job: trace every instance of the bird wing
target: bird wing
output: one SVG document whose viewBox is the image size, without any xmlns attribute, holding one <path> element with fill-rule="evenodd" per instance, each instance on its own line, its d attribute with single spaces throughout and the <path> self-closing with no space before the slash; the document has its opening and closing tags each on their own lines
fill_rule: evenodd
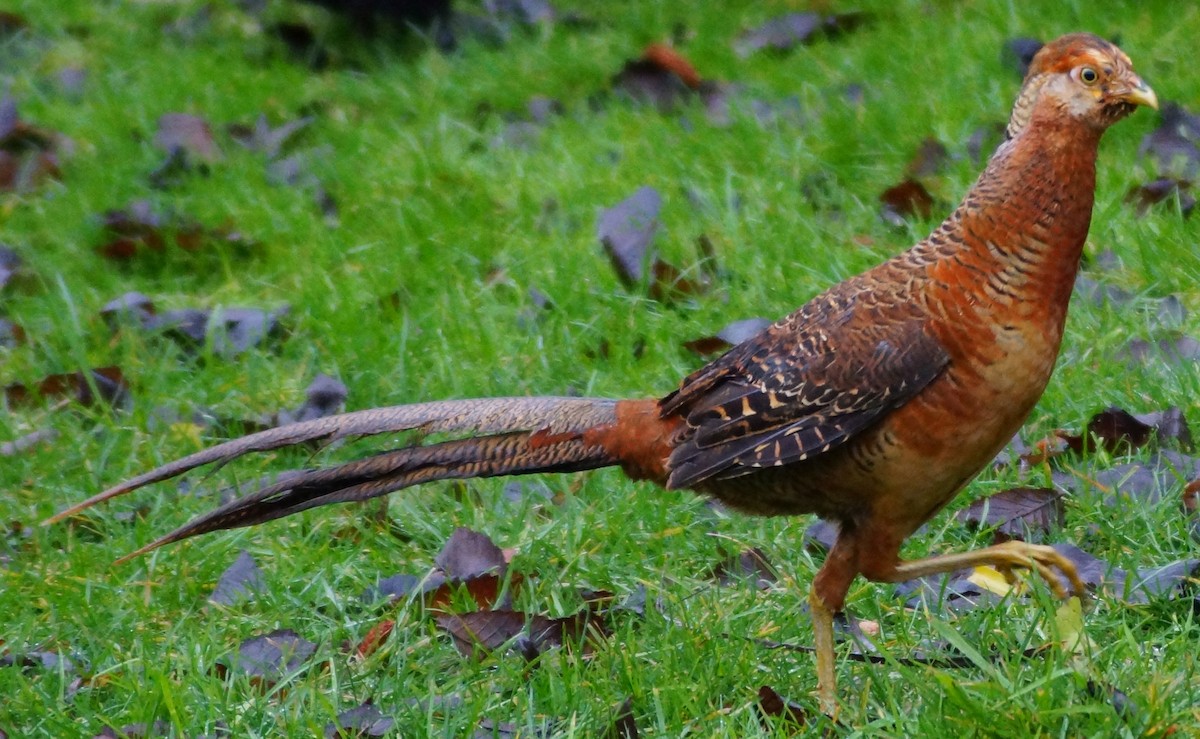
<svg viewBox="0 0 1200 739">
<path fill-rule="evenodd" d="M 906 317 L 893 310 L 879 311 L 869 296 L 847 290 L 822 295 L 685 379 L 679 389 L 662 399 L 659 407 L 664 416 L 679 414 L 687 421 L 687 432 L 670 456 L 669 488 L 688 488 L 709 479 L 723 479 L 748 474 L 760 468 L 799 462 L 842 445 L 891 411 L 909 401 L 939 375 L 949 363 L 949 354 L 926 329 L 925 322 L 915 311 Z"/>
</svg>

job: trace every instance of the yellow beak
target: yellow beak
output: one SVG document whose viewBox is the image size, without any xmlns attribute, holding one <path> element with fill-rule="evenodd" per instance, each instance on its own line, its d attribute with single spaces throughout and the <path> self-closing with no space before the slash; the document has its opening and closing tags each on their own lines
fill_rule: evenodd
<svg viewBox="0 0 1200 739">
<path fill-rule="evenodd" d="M 1158 100 L 1155 93 L 1141 78 L 1136 75 L 1130 74 L 1128 79 L 1129 85 L 1129 91 L 1119 95 L 1119 99 L 1132 104 L 1146 106 L 1156 110 L 1159 108 Z"/>
</svg>

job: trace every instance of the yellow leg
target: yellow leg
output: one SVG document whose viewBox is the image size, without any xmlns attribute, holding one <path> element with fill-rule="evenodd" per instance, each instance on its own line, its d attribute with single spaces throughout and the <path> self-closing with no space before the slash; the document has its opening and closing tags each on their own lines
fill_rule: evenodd
<svg viewBox="0 0 1200 739">
<path fill-rule="evenodd" d="M 1003 571 L 1013 568 L 1029 568 L 1035 570 L 1050 586 L 1059 597 L 1066 597 L 1069 593 L 1055 567 L 1069 581 L 1072 593 L 1082 596 L 1087 592 L 1074 565 L 1051 547 L 1031 544 L 1014 540 L 998 545 L 956 554 L 947 554 L 916 560 L 899 562 L 894 569 L 878 578 L 867 575 L 870 579 L 891 582 L 897 582 L 984 565 L 991 565 Z"/>
<path fill-rule="evenodd" d="M 813 588 L 809 595 L 809 602 L 814 631 L 814 644 L 818 683 L 817 691 L 820 708 L 827 715 L 835 717 L 838 706 L 837 700 L 834 645 L 834 614 Z"/>
</svg>

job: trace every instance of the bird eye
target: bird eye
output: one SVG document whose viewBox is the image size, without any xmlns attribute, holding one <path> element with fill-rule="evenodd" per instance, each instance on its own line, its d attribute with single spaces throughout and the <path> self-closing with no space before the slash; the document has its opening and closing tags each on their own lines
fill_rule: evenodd
<svg viewBox="0 0 1200 739">
<path fill-rule="evenodd" d="M 1079 73 L 1079 77 L 1085 84 L 1090 85 L 1095 84 L 1099 78 L 1099 76 L 1096 70 L 1090 67 L 1083 67 Z"/>
</svg>

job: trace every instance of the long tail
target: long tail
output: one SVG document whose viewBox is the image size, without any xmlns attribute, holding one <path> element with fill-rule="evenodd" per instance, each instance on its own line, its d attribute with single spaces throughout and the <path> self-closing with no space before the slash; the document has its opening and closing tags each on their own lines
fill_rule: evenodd
<svg viewBox="0 0 1200 739">
<path fill-rule="evenodd" d="M 49 525 L 104 501 L 207 464 L 221 465 L 246 454 L 311 442 L 405 431 L 470 434 L 464 438 L 391 450 L 327 469 L 310 469 L 287 471 L 251 494 L 232 501 L 119 560 L 123 561 L 172 542 L 211 531 L 254 525 L 324 504 L 373 498 L 420 483 L 444 479 L 583 470 L 620 464 L 640 470 L 646 466 L 640 459 L 630 459 L 621 429 L 629 427 L 631 411 L 638 419 L 656 416 L 656 402 L 554 397 L 520 397 L 433 402 L 360 411 L 288 425 L 238 438 L 168 463 L 104 491 L 55 515 L 44 523 Z M 658 469 L 638 476 L 662 477 Z M 653 455 L 665 461 L 665 451 Z"/>
</svg>

